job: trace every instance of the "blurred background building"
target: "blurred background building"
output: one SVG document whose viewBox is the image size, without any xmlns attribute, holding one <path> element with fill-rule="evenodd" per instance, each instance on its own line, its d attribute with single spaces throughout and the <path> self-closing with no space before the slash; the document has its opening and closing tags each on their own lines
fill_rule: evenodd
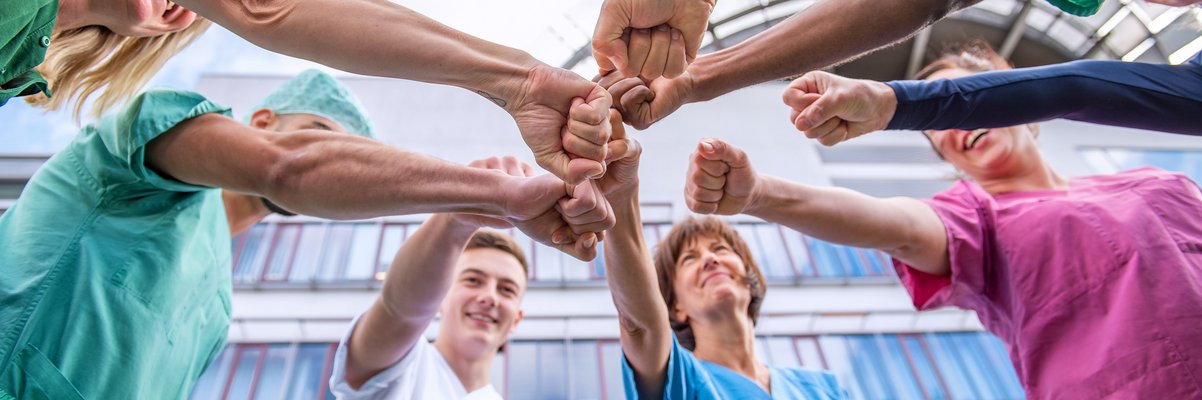
<svg viewBox="0 0 1202 400">
<path fill-rule="evenodd" d="M 770 283 L 758 328 L 758 352 L 772 365 L 831 369 L 856 399 L 1015 399 L 1023 395 L 1002 344 L 982 329 L 974 313 L 951 309 L 916 313 L 884 254 L 829 244 L 753 218 L 730 217 L 751 246 Z M 329 397 L 327 385 L 334 348 L 351 319 L 371 304 L 396 250 L 426 217 L 421 215 L 358 221 L 332 221 L 303 217 L 272 217 L 233 240 L 234 312 L 227 350 L 206 371 L 193 394 L 194 399 L 309 399 Z M 870 135 L 833 148 L 819 147 L 793 130 L 780 97 L 786 81 L 753 86 L 706 103 L 688 105 L 636 137 L 643 143 L 642 194 L 647 242 L 654 243 L 677 220 L 689 214 L 681 197 L 688 155 L 702 137 L 721 137 L 746 150 L 758 171 L 810 184 L 847 187 L 877 196 L 928 196 L 950 185 L 956 174 L 931 151 L 920 133 L 899 131 Z M 1107 59 L 1176 64 L 1202 49 L 1202 8 L 1166 8 L 1137 1 L 1108 1 L 1097 15 L 1085 19 L 1062 14 L 1042 1 L 990 0 L 955 14 L 902 43 L 832 69 L 838 74 L 883 80 L 901 79 L 913 73 L 947 44 L 978 38 L 989 42 L 1020 67 L 1083 59 Z M 531 259 L 531 285 L 523 304 L 526 317 L 494 367 L 493 381 L 511 399 L 622 399 L 618 322 L 604 279 L 603 259 L 583 263 L 544 247 L 515 232 Z M 514 155 L 534 164 L 509 116 L 475 94 L 456 88 L 336 73 L 366 104 L 384 143 L 460 163 L 495 155 Z M 596 70 L 587 45 L 600 6 L 599 0 L 449 3 L 429 0 L 400 2 L 466 32 L 531 52 L 543 61 L 591 76 Z M 160 72 L 153 83 L 191 89 L 231 107 L 239 117 L 285 78 L 315 64 L 267 52 L 216 26 Z M 1148 165 L 1184 172 L 1202 181 L 1202 139 L 1063 121 L 1042 124 L 1041 147 L 1056 168 L 1070 177 L 1111 172 Z M 10 206 L 34 171 L 78 132 L 78 124 L 63 113 L 44 114 L 15 101 L 0 110 L 0 210 Z M 815 1 L 720 0 L 704 45 L 708 52 L 739 42 L 812 5 Z"/>
</svg>

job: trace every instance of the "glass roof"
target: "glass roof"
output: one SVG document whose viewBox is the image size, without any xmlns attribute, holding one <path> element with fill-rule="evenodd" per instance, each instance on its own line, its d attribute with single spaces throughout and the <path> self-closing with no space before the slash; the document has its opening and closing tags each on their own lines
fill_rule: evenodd
<svg viewBox="0 0 1202 400">
<path fill-rule="evenodd" d="M 1174 8 L 1136 1 L 1109 0 L 1097 15 L 1087 18 L 1073 17 L 1059 12 L 1042 0 L 985 0 L 981 4 L 950 16 L 948 23 L 966 23 L 971 27 L 1009 32 L 1019 26 L 1022 39 L 1011 44 L 1011 48 L 1050 48 L 1063 60 L 1083 58 L 1121 59 L 1131 61 L 1180 63 L 1202 48 L 1202 7 Z M 507 2 L 473 2 L 470 9 L 438 0 L 404 0 L 402 4 L 450 26 L 476 36 L 527 51 L 544 62 L 569 68 L 588 78 L 597 72 L 588 46 L 600 7 L 600 0 L 523 0 L 518 8 Z M 203 75 L 288 75 L 313 67 L 342 74 L 314 63 L 268 52 L 215 25 L 206 35 L 169 62 L 151 82 L 151 86 L 162 85 L 192 89 Z M 0 108 L 1 134 L 0 154 L 50 154 L 67 144 L 78 130 L 78 125 L 66 112 L 45 113 L 29 107 L 18 99 Z M 812 0 L 721 0 L 716 7 L 703 52 L 726 47 L 816 3 Z M 907 61 L 903 58 L 886 60 L 901 71 L 883 76 L 901 76 Z M 1044 57 L 1033 62 L 1057 62 Z M 1004 50 L 1004 43 L 993 43 Z"/>
</svg>

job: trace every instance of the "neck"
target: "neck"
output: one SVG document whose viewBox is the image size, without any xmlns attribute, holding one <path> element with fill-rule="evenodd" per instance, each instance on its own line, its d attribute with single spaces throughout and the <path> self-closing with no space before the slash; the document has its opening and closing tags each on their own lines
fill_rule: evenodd
<svg viewBox="0 0 1202 400">
<path fill-rule="evenodd" d="M 1042 157 L 1037 157 L 1030 167 L 1023 170 L 1016 174 L 995 178 L 976 179 L 977 183 L 988 193 L 995 196 L 999 194 L 1017 192 L 1048 190 L 1060 190 L 1068 188 L 1069 182 L 1048 166 Z"/>
<path fill-rule="evenodd" d="M 459 379 L 468 393 L 475 391 L 489 384 L 491 379 L 489 375 L 496 352 L 494 347 L 477 354 L 470 354 L 457 347 L 449 340 L 436 340 L 434 344 L 443 357 Z"/>
<path fill-rule="evenodd" d="M 747 377 L 759 383 L 767 381 L 767 369 L 756 358 L 754 347 L 754 327 L 750 319 L 744 315 L 736 315 L 725 318 L 713 320 L 690 319 L 690 325 L 692 329 L 695 341 L 694 355 L 700 359 L 723 366 Z"/>
<path fill-rule="evenodd" d="M 96 17 L 97 14 L 93 11 L 94 6 L 91 0 L 59 0 L 59 5 L 53 30 L 54 34 L 91 25 L 96 25 L 98 21 Z"/>
<path fill-rule="evenodd" d="M 232 236 L 240 234 L 259 222 L 270 214 L 259 198 L 255 196 L 245 195 L 222 190 L 222 198 L 226 211 L 227 220 L 230 230 Z"/>
</svg>

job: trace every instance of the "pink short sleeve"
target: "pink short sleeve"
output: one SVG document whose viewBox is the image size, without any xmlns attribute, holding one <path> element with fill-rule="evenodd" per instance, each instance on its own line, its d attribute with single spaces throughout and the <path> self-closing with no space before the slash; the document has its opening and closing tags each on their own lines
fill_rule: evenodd
<svg viewBox="0 0 1202 400">
<path fill-rule="evenodd" d="M 948 242 L 948 249 L 952 273 L 947 276 L 933 275 L 913 268 L 897 259 L 893 259 L 894 268 L 903 286 L 911 296 L 914 306 L 920 310 L 951 306 L 976 310 L 985 303 L 989 284 L 990 254 L 992 250 L 995 221 L 990 197 L 974 184 L 961 180 L 953 187 L 924 202 L 931 206 L 945 226 Z"/>
</svg>

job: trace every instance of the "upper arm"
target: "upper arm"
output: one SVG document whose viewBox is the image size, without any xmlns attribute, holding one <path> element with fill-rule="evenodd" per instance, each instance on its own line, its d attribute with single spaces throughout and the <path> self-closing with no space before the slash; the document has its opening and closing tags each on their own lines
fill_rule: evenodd
<svg viewBox="0 0 1202 400">
<path fill-rule="evenodd" d="M 901 234 L 896 236 L 901 240 L 891 246 L 887 246 L 881 249 L 890 255 L 921 271 L 936 275 L 945 276 L 950 274 L 950 264 L 946 226 L 929 204 L 910 198 L 892 198 L 880 200 L 891 204 L 898 213 L 894 226 Z"/>
<path fill-rule="evenodd" d="M 642 225 L 637 213 L 622 201 L 618 201 L 615 210 L 619 223 L 608 231 L 603 248 L 606 262 L 606 278 L 618 313 L 621 346 L 636 383 L 641 393 L 654 395 L 657 390 L 662 390 L 667 371 L 667 365 L 672 345 L 672 331 L 669 324 L 667 308 L 660 294 L 658 277 L 649 252 L 642 237 Z"/>
<path fill-rule="evenodd" d="M 668 366 L 672 343 L 672 331 L 666 322 L 662 327 L 642 328 L 625 316 L 619 315 L 620 330 L 620 341 L 626 361 L 632 369 L 636 391 L 640 394 L 640 398 L 655 399 L 662 398 L 664 384 L 667 379 Z"/>
<path fill-rule="evenodd" d="M 277 165 L 286 152 L 275 140 L 281 135 L 253 128 L 222 115 L 204 114 L 178 124 L 166 133 L 149 142 L 146 147 L 146 164 L 159 173 L 189 184 L 222 188 L 245 193 L 262 194 L 269 183 L 273 166 Z"/>
<path fill-rule="evenodd" d="M 385 302 L 378 298 L 358 322 L 347 342 L 347 349 L 344 378 L 350 386 L 357 389 L 374 376 L 394 365 L 409 353 L 418 340 L 423 340 L 422 334 L 429 321 L 410 321 L 411 323 L 398 325 L 396 316 L 388 310 Z"/>
</svg>

